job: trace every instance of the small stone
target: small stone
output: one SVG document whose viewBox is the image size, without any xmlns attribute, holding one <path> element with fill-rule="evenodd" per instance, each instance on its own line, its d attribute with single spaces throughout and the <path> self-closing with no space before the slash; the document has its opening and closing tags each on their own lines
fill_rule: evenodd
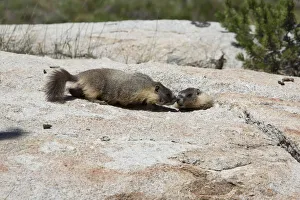
<svg viewBox="0 0 300 200">
<path fill-rule="evenodd" d="M 200 160 L 198 159 L 194 159 L 196 160 L 192 160 L 192 164 L 195 165 L 196 165 L 200 164 Z"/>
<path fill-rule="evenodd" d="M 102 142 L 103 141 L 110 141 L 110 138 L 108 136 L 104 136 L 100 138 Z"/>
<path fill-rule="evenodd" d="M 48 124 L 43 124 L 43 129 L 51 129 L 52 125 Z"/>
</svg>

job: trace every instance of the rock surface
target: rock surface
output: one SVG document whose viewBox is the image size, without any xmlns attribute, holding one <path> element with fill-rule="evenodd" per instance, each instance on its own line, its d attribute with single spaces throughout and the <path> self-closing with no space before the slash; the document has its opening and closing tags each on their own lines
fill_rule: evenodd
<svg viewBox="0 0 300 200">
<path fill-rule="evenodd" d="M 106 58 L 89 60 L 77 59 L 56 60 L 51 58 L 0 52 L 0 113 L 0 196 L 6 199 L 140 199 L 298 199 L 300 194 L 300 78 L 281 86 L 278 82 L 283 76 L 227 67 L 223 70 L 209 69 L 175 65 L 158 62 L 150 62 L 139 64 L 125 64 Z M 215 97 L 215 106 L 209 109 L 190 112 L 152 112 L 148 110 L 133 110 L 93 103 L 79 99 L 70 100 L 63 104 L 45 102 L 43 87 L 48 75 L 53 70 L 49 66 L 61 66 L 74 74 L 87 69 L 106 67 L 147 74 L 177 92 L 188 87 L 197 87 Z"/>
</svg>

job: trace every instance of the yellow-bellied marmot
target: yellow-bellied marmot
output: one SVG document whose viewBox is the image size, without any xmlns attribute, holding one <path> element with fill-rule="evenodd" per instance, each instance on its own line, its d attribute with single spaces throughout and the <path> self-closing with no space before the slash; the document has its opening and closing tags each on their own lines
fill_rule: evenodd
<svg viewBox="0 0 300 200">
<path fill-rule="evenodd" d="M 176 98 L 170 89 L 167 88 L 159 82 L 155 82 L 147 75 L 140 73 L 135 73 L 131 74 L 115 69 L 104 68 L 100 69 L 93 69 L 82 72 L 76 75 L 72 75 L 64 69 L 61 69 L 53 72 L 45 86 L 46 99 L 49 101 L 63 101 L 66 82 L 70 81 L 75 83 L 73 87 L 69 88 L 69 91 L 72 96 L 85 99 L 103 104 L 119 105 L 123 106 L 145 104 L 170 105 L 175 103 Z"/>
<path fill-rule="evenodd" d="M 184 90 L 183 90 L 178 93 L 177 100 L 175 105 L 178 109 L 187 110 L 207 109 L 213 106 L 213 101 L 212 97 L 196 88 L 188 88 Z"/>
</svg>

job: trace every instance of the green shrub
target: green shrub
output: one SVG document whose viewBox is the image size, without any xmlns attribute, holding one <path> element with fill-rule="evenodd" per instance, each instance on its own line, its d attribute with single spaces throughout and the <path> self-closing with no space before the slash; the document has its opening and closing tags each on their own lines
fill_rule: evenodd
<svg viewBox="0 0 300 200">
<path fill-rule="evenodd" d="M 237 59 L 243 61 L 244 67 L 255 70 L 260 70 L 272 73 L 276 73 L 296 76 L 300 76 L 300 26 L 298 26 L 294 13 L 294 9 L 295 5 L 293 0 L 280 0 L 276 3 L 269 3 L 262 0 L 247 0 L 239 7 L 231 3 L 231 0 L 226 0 L 224 11 L 217 14 L 217 18 L 220 20 L 221 24 L 231 32 L 236 33 L 236 37 L 237 45 L 245 49 L 246 55 L 241 53 L 237 55 Z"/>
</svg>

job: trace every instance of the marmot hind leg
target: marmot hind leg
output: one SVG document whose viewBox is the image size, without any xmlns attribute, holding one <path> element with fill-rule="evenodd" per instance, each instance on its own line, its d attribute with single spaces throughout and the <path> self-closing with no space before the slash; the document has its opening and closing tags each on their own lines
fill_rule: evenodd
<svg viewBox="0 0 300 200">
<path fill-rule="evenodd" d="M 88 85 L 86 85 L 82 90 L 84 98 L 89 101 L 95 103 L 97 103 L 101 105 L 106 105 L 109 103 L 107 102 L 102 100 L 101 97 L 101 92 L 98 90 Z"/>
<path fill-rule="evenodd" d="M 84 94 L 82 89 L 80 88 L 70 88 L 69 91 L 72 96 L 77 98 L 86 99 L 90 101 L 90 102 L 97 103 L 101 105 L 107 105 L 108 103 L 104 101 L 96 99 L 92 99 L 86 98 Z"/>
<path fill-rule="evenodd" d="M 69 88 L 69 92 L 73 97 L 80 98 L 85 98 L 84 95 L 82 88 L 75 87 L 77 88 Z"/>
</svg>

